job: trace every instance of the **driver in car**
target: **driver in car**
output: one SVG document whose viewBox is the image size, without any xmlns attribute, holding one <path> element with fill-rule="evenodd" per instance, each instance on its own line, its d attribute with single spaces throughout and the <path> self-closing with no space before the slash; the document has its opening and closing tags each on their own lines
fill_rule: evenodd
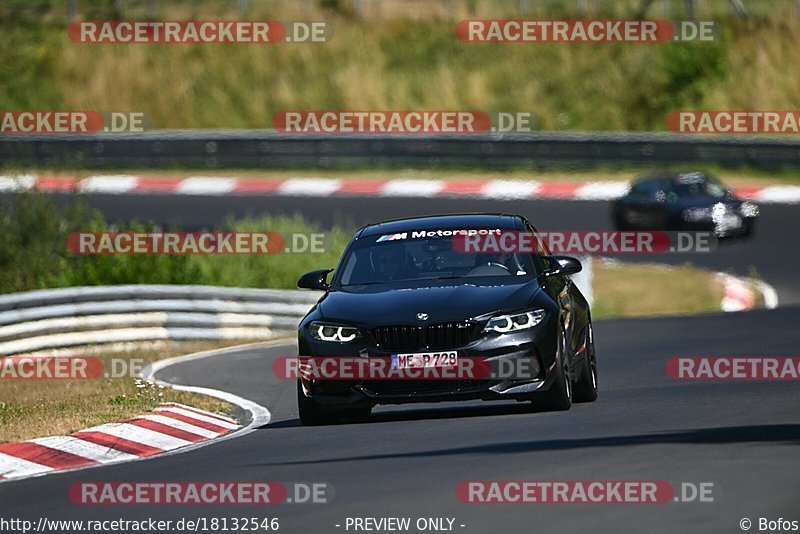
<svg viewBox="0 0 800 534">
<path fill-rule="evenodd" d="M 370 260 L 375 276 L 378 281 L 387 281 L 405 279 L 413 276 L 408 262 L 407 253 L 405 247 L 402 243 L 391 243 L 372 249 L 370 253 Z"/>
</svg>

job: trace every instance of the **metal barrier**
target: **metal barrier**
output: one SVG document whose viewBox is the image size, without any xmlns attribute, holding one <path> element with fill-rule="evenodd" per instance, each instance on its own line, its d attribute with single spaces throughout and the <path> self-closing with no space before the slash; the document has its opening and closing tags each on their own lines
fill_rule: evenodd
<svg viewBox="0 0 800 534">
<path fill-rule="evenodd" d="M 542 132 L 521 134 L 405 135 L 366 134 L 358 135 L 314 134 L 284 134 L 269 130 L 164 130 L 140 133 L 6 135 L 0 137 L 0 164 L 43 167 L 67 165 L 91 169 L 124 168 L 310 168 L 411 167 L 530 168 L 565 167 L 586 168 L 601 165 L 634 165 L 715 164 L 728 167 L 745 166 L 771 169 L 800 167 L 800 140 L 789 137 L 718 135 L 691 135 L 670 133 L 598 132 Z"/>
<path fill-rule="evenodd" d="M 207 286 L 133 285 L 80 287 L 33 291 L 0 296 L 0 356 L 75 346 L 132 341 L 169 340 L 263 339 L 274 336 L 276 332 L 289 332 L 295 329 L 299 321 L 320 296 L 316 292 Z"/>
</svg>

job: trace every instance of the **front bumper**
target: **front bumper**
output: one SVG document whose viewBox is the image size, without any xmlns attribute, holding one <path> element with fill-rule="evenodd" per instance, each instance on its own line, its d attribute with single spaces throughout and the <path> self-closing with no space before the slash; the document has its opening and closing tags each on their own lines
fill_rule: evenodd
<svg viewBox="0 0 800 534">
<path fill-rule="evenodd" d="M 505 368 L 510 368 L 521 360 L 532 372 L 522 379 L 517 376 L 497 376 L 490 378 L 408 380 L 404 379 L 384 380 L 367 379 L 361 380 L 311 380 L 302 378 L 300 382 L 306 395 L 322 406 L 349 408 L 356 408 L 380 404 L 399 404 L 419 402 L 437 402 L 480 399 L 485 400 L 518 399 L 527 400 L 537 391 L 548 388 L 555 359 L 557 329 L 548 323 L 554 319 L 549 316 L 544 322 L 529 330 L 508 334 L 487 334 L 461 347 L 449 347 L 448 350 L 456 350 L 460 357 L 485 359 L 496 367 L 500 367 L 500 360 L 507 360 Z M 300 356 L 325 357 L 390 357 L 394 352 L 384 350 L 374 344 L 365 336 L 346 344 L 328 343 L 314 340 L 301 325 L 298 341 Z M 421 349 L 415 352 L 427 352 L 431 349 Z"/>
<path fill-rule="evenodd" d="M 738 213 L 729 211 L 717 217 L 698 220 L 686 220 L 681 217 L 677 224 L 681 230 L 694 231 L 711 231 L 718 237 L 728 237 L 741 236 L 750 234 L 755 225 L 758 215 L 748 216 Z"/>
</svg>

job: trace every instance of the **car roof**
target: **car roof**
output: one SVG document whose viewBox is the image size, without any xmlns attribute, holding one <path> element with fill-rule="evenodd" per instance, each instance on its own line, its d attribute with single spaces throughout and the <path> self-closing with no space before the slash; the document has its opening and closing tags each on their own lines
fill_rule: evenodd
<svg viewBox="0 0 800 534">
<path fill-rule="evenodd" d="M 680 178 L 684 177 L 704 180 L 708 180 L 709 176 L 705 173 L 700 171 L 683 171 L 681 172 L 666 172 L 643 176 L 635 179 L 633 183 L 636 184 L 654 182 L 668 182 L 672 183 L 677 182 Z"/>
<path fill-rule="evenodd" d="M 449 229 L 492 228 L 520 230 L 525 230 L 525 220 L 521 215 L 505 214 L 463 214 L 424 216 L 391 220 L 367 225 L 359 232 L 358 237 L 362 237 L 407 231 L 424 230 Z"/>
</svg>

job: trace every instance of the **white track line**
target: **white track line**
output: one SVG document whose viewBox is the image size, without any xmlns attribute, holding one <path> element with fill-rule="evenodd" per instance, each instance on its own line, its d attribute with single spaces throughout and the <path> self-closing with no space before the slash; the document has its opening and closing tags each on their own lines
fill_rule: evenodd
<svg viewBox="0 0 800 534">
<path fill-rule="evenodd" d="M 379 192 L 379 196 L 392 197 L 436 197 L 445 187 L 445 182 L 438 180 L 393 179 L 387 182 Z"/>
<path fill-rule="evenodd" d="M 757 202 L 768 203 L 782 203 L 789 204 L 800 203 L 800 186 L 786 185 L 775 185 L 771 186 L 767 186 L 762 189 L 755 195 L 755 199 Z"/>
<path fill-rule="evenodd" d="M 2 453 L 0 453 L 0 466 L 2 466 L 2 470 L 0 470 L 0 476 L 7 477 L 15 477 L 0 481 L 4 483 L 8 481 L 19 480 L 23 478 L 45 474 L 54 470 L 52 468 L 32 462 Z"/>
<path fill-rule="evenodd" d="M 154 190 L 149 184 L 147 176 L 127 175 L 95 175 L 77 181 L 77 189 L 89 193 L 124 194 L 132 192 L 182 194 L 216 196 L 231 194 L 243 187 L 245 191 L 253 183 L 236 177 L 190 176 L 168 180 Z M 359 194 L 348 193 L 352 196 L 367 198 L 376 197 L 423 197 L 452 196 L 447 180 L 409 179 L 400 179 L 387 180 L 382 187 Z M 293 177 L 283 180 L 274 188 L 265 189 L 266 194 L 297 196 L 326 197 L 336 194 L 356 182 L 345 179 L 308 177 Z M 457 195 L 469 198 L 487 198 L 501 200 L 536 198 L 542 185 L 532 180 L 500 180 L 475 180 L 476 192 Z M 605 181 L 568 184 L 574 186 L 574 191 L 558 197 L 569 200 L 598 201 L 610 200 L 622 196 L 629 186 L 629 182 L 617 181 Z M 787 184 L 775 184 L 756 187 L 744 187 L 750 199 L 760 203 L 800 204 L 800 186 Z M 40 177 L 33 175 L 0 175 L 0 192 L 32 189 L 36 187 Z M 542 198 L 552 198 L 547 194 Z"/>
<path fill-rule="evenodd" d="M 761 280 L 755 280 L 753 281 L 763 295 L 765 306 L 768 309 L 774 309 L 778 307 L 779 302 L 777 293 L 773 286 Z"/>
<path fill-rule="evenodd" d="M 230 439 L 248 434 L 258 427 L 268 424 L 271 419 L 271 414 L 267 408 L 249 400 L 228 392 L 203 387 L 179 385 L 155 379 L 155 375 L 164 369 L 175 364 L 203 359 L 217 355 L 221 352 L 231 352 L 256 347 L 264 347 L 287 344 L 287 340 L 283 339 L 272 342 L 241 345 L 222 350 L 205 351 L 154 362 L 143 369 L 140 376 L 145 379 L 176 390 L 198 393 L 220 399 L 240 407 L 251 415 L 251 422 L 245 427 L 235 432 L 223 436 L 215 441 Z M 195 446 L 202 446 L 204 442 L 200 442 Z"/>
<path fill-rule="evenodd" d="M 612 200 L 621 197 L 626 193 L 630 186 L 629 182 L 614 181 L 609 182 L 596 182 L 588 183 L 578 188 L 574 196 L 574 200 Z"/>
<path fill-rule="evenodd" d="M 107 446 L 93 443 L 70 436 L 53 436 L 29 440 L 32 442 L 52 449 L 77 455 L 81 457 L 100 462 L 107 462 L 110 460 L 129 460 L 138 459 L 138 456 L 114 449 Z"/>
<path fill-rule="evenodd" d="M 163 415 L 148 414 L 146 415 L 138 416 L 137 419 L 142 419 L 151 421 L 165 425 L 175 429 L 201 436 L 208 439 L 213 439 L 220 435 L 219 433 L 199 427 L 183 421 Z"/>
<path fill-rule="evenodd" d="M 479 196 L 483 198 L 501 200 L 524 199 L 533 197 L 540 188 L 540 184 L 534 181 L 502 180 L 489 180 L 482 188 Z"/>
<path fill-rule="evenodd" d="M 716 272 L 716 276 L 723 281 L 725 294 L 721 304 L 721 310 L 728 312 L 748 311 L 754 308 L 755 300 L 755 292 L 753 288 L 762 294 L 764 302 L 765 309 L 774 309 L 778 307 L 779 302 L 776 290 L 769 284 L 759 279 L 748 277 L 740 277 L 721 272 Z"/>
<path fill-rule="evenodd" d="M 164 450 L 171 450 L 190 445 L 193 443 L 170 435 L 127 423 L 109 423 L 84 430 L 87 432 L 99 432 L 114 437 L 126 439 L 144 445 Z"/>
<path fill-rule="evenodd" d="M 220 419 L 233 425 L 238 428 L 238 421 L 234 418 L 217 413 L 212 413 L 200 410 L 189 406 L 174 402 L 169 402 L 161 405 L 161 408 L 169 407 L 172 408 L 179 408 L 195 414 L 201 413 L 199 414 L 215 419 Z"/>
<path fill-rule="evenodd" d="M 153 411 L 158 412 L 165 412 L 177 414 L 211 424 L 213 424 L 226 429 L 231 430 L 239 427 L 239 424 L 232 423 L 213 417 L 206 416 L 192 411 L 177 407 L 169 406 L 160 406 Z"/>
<path fill-rule="evenodd" d="M 188 177 L 180 182 L 174 192 L 178 194 L 201 195 L 218 195 L 231 193 L 238 186 L 238 181 L 236 178 L 216 177 Z"/>
<path fill-rule="evenodd" d="M 0 176 L 0 192 L 15 191 L 22 191 L 29 190 L 35 187 L 38 179 L 36 175 L 18 175 L 16 176 Z"/>
<path fill-rule="evenodd" d="M 88 177 L 80 181 L 78 185 L 78 190 L 82 192 L 89 193 L 120 194 L 126 193 L 132 191 L 137 187 L 139 180 L 138 176 L 128 175 L 98 175 Z"/>
<path fill-rule="evenodd" d="M 293 196 L 319 196 L 324 197 L 332 195 L 341 188 L 341 180 L 336 179 L 314 178 L 291 178 L 286 180 L 277 188 L 277 192 L 282 195 Z"/>
</svg>

